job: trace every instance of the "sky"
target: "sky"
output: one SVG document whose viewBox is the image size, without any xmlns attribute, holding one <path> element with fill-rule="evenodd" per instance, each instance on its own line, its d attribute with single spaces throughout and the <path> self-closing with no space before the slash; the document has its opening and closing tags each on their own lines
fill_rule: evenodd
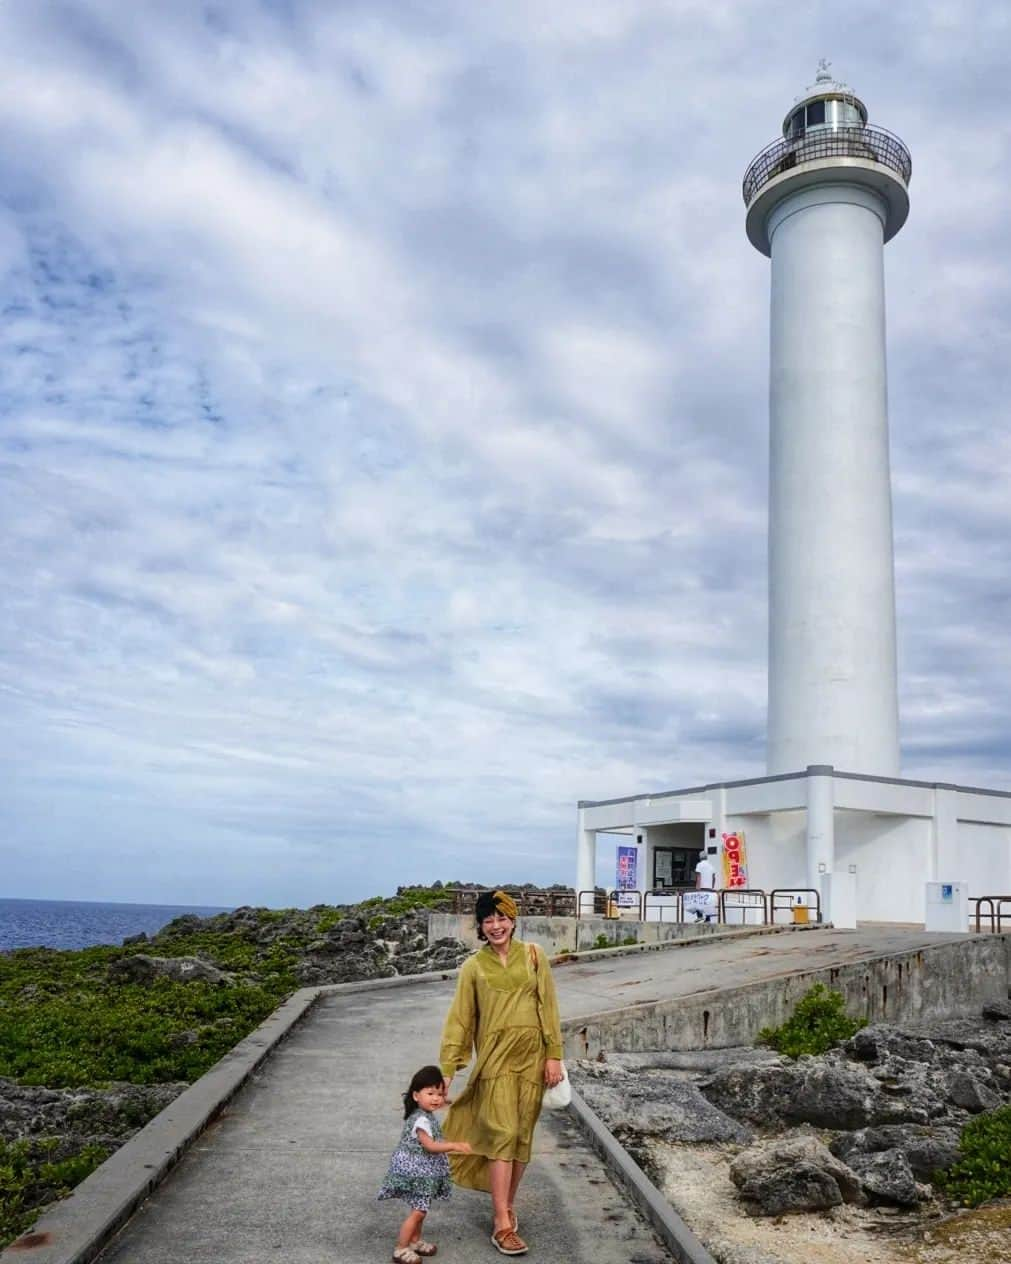
<svg viewBox="0 0 1011 1264">
<path fill-rule="evenodd" d="M 740 182 L 824 57 L 912 152 L 911 217 L 885 252 L 903 775 L 1011 790 L 1011 656 L 1008 652 L 1011 452 L 1011 7 L 954 0 L 791 4 L 749 0 L 247 0 L 7 0 L 0 8 L 0 616 L 0 895 L 28 897 L 279 906 L 351 901 L 413 881 L 571 882 L 578 802 L 763 774 L 765 741 L 768 262 L 747 244 Z M 614 863 L 602 845 L 600 881 Z"/>
</svg>

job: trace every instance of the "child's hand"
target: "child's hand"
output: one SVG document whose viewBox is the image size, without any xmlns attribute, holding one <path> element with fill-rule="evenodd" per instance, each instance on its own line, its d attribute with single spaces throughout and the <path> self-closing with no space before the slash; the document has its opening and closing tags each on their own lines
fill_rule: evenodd
<svg viewBox="0 0 1011 1264">
<path fill-rule="evenodd" d="M 468 1155 L 473 1153 L 472 1146 L 467 1141 L 464 1141 L 456 1143 L 454 1152 L 460 1154 Z"/>
</svg>

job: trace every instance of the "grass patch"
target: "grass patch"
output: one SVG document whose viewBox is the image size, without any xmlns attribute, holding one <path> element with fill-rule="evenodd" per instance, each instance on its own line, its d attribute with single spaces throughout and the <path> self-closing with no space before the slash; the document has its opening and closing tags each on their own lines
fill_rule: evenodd
<svg viewBox="0 0 1011 1264">
<path fill-rule="evenodd" d="M 937 1176 L 936 1183 L 948 1196 L 966 1207 L 974 1208 L 993 1199 L 1011 1195 L 1011 1104 L 981 1115 L 968 1122 L 963 1129 L 960 1141 L 960 1158 L 949 1170 Z"/>
<path fill-rule="evenodd" d="M 845 999 L 840 992 L 830 990 L 820 983 L 813 986 L 800 1000 L 790 1018 L 778 1028 L 764 1028 L 759 1032 L 758 1043 L 768 1045 L 780 1053 L 795 1058 L 805 1055 L 818 1055 L 852 1036 L 867 1024 L 867 1018 L 851 1018 L 845 1012 Z"/>
</svg>

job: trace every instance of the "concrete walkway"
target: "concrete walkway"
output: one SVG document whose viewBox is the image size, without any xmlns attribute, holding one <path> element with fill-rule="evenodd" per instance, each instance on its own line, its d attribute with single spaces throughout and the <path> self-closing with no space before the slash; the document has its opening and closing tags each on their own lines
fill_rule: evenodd
<svg viewBox="0 0 1011 1264">
<path fill-rule="evenodd" d="M 400 1095 L 417 1066 L 437 1061 L 439 1032 L 455 983 L 437 982 L 395 989 L 328 995 L 271 1057 L 104 1252 L 102 1264 L 260 1264 L 264 1261 L 304 1264 L 338 1261 L 361 1264 L 390 1259 L 400 1205 L 373 1201 L 401 1124 Z M 565 1020 L 683 996 L 797 973 L 966 938 L 895 929 L 851 932 L 811 931 L 706 942 L 697 946 L 559 965 L 555 974 Z M 539 1264 L 567 1264 L 581 1258 L 600 1264 L 657 1264 L 670 1258 L 637 1213 L 630 1208 L 567 1115 L 545 1112 L 519 1206 L 521 1230 Z M 501 1259 L 490 1243 L 488 1197 L 458 1190 L 449 1202 L 432 1209 L 427 1233 L 439 1242 L 439 1259 L 448 1264 Z"/>
<path fill-rule="evenodd" d="M 399 1203 L 374 1201 L 403 1120 L 399 1098 L 417 1067 L 437 1059 L 440 1030 L 455 984 L 450 982 L 324 998 L 217 1121 L 199 1140 L 100 1258 L 104 1264 L 330 1264 L 372 1264 L 389 1259 L 403 1212 Z M 519 1205 L 522 1229 L 539 1264 L 568 1264 L 583 1258 L 602 1264 L 662 1264 L 671 1258 L 636 1212 L 629 1207 L 568 1115 L 545 1113 Z M 490 1204 L 486 1195 L 456 1190 L 451 1200 L 433 1207 L 425 1234 L 437 1241 L 443 1264 L 502 1259 L 490 1242 Z"/>
</svg>

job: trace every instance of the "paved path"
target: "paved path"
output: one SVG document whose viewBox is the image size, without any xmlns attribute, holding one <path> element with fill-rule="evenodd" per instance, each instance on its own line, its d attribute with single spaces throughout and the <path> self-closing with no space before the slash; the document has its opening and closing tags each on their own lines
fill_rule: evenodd
<svg viewBox="0 0 1011 1264">
<path fill-rule="evenodd" d="M 450 982 L 326 997 L 280 1047 L 101 1256 L 102 1264 L 256 1264 L 269 1260 L 292 1264 L 367 1264 L 390 1259 L 400 1205 L 373 1201 L 402 1122 L 398 1099 L 416 1067 L 437 1058 L 439 1031 L 454 985 Z M 866 932 L 819 931 L 706 943 L 684 949 L 566 964 L 555 971 L 564 1017 L 569 1018 L 740 982 L 743 971 L 750 981 L 945 941 L 950 937 L 897 930 Z M 660 1264 L 670 1258 L 637 1213 L 631 1210 L 568 1117 L 544 1112 L 532 1164 L 520 1197 L 521 1229 L 538 1264 L 568 1264 L 583 1258 L 598 1264 Z M 489 1242 L 490 1220 L 487 1196 L 456 1190 L 452 1199 L 432 1211 L 428 1233 L 438 1241 L 443 1264 L 502 1259 Z"/>
</svg>

